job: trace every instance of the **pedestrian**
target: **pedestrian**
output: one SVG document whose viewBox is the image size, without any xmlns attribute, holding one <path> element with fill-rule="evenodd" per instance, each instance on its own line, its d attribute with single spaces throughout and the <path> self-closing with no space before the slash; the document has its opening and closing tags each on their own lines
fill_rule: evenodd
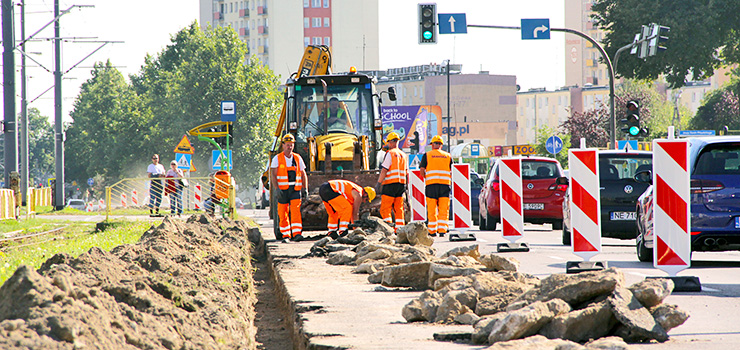
<svg viewBox="0 0 740 350">
<path fill-rule="evenodd" d="M 148 165 L 147 169 L 148 177 L 152 179 L 150 183 L 150 195 L 149 193 L 150 201 L 149 205 L 150 207 L 150 215 L 159 215 L 159 207 L 161 203 L 163 188 L 162 181 L 157 179 L 165 176 L 165 170 L 162 164 L 159 163 L 159 155 L 155 153 L 152 157 L 152 164 Z"/>
<path fill-rule="evenodd" d="M 427 211 L 428 227 L 429 235 L 433 237 L 438 235 L 442 237 L 448 232 L 449 209 L 451 186 L 451 174 L 452 158 L 450 154 L 442 150 L 443 141 L 441 136 L 437 135 L 432 138 L 431 142 L 432 150 L 424 154 L 419 165 L 422 179 L 425 181 L 425 191 Z"/>
<path fill-rule="evenodd" d="M 328 230 L 327 235 L 334 239 L 347 234 L 349 224 L 358 220 L 361 201 L 367 199 L 369 203 L 375 198 L 376 192 L 372 187 L 367 187 L 363 188 L 355 183 L 347 180 L 331 180 L 319 186 L 319 194 L 328 213 Z"/>
<path fill-rule="evenodd" d="M 168 178 L 165 193 L 170 196 L 170 204 L 171 214 L 181 216 L 183 210 L 182 207 L 182 199 L 183 183 L 182 183 L 184 176 L 183 171 L 177 167 L 177 163 L 174 159 L 170 164 L 170 168 L 164 177 Z"/>
<path fill-rule="evenodd" d="M 308 181 L 305 169 L 305 164 L 301 156 L 293 152 L 295 144 L 295 137 L 291 134 L 287 134 L 281 139 L 282 148 L 282 152 L 273 157 L 270 166 L 270 173 L 272 186 L 271 190 L 277 190 L 276 194 L 279 220 L 279 230 L 282 237 L 282 242 L 299 241 L 303 240 L 302 231 L 302 219 L 300 209 L 302 197 L 307 197 L 308 189 Z"/>
<path fill-rule="evenodd" d="M 406 185 L 408 182 L 408 162 L 406 154 L 397 147 L 400 137 L 396 132 L 390 132 L 387 137 L 386 142 L 389 148 L 381 164 L 382 168 L 375 189 L 377 193 L 382 193 L 380 212 L 382 218 L 391 225 L 395 224 L 395 229 L 405 224 L 403 205 L 403 195 L 406 190 Z M 391 214 L 395 215 L 395 222 L 392 219 Z"/>
</svg>

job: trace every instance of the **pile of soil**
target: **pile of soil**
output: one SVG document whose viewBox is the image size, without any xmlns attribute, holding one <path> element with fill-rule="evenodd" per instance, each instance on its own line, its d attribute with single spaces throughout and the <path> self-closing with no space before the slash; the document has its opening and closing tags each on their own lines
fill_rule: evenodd
<svg viewBox="0 0 740 350">
<path fill-rule="evenodd" d="M 256 300 L 253 278 L 252 251 L 249 238 L 260 238 L 258 226 L 242 221 L 218 220 L 202 215 L 189 218 L 186 222 L 165 217 L 161 224 L 146 231 L 137 244 L 119 246 L 108 252 L 94 248 L 75 259 L 65 254 L 58 254 L 46 261 L 38 271 L 23 265 L 0 289 L 0 349 L 71 349 L 92 348 L 115 349 L 202 349 L 225 348 L 255 349 L 254 304 Z"/>
</svg>

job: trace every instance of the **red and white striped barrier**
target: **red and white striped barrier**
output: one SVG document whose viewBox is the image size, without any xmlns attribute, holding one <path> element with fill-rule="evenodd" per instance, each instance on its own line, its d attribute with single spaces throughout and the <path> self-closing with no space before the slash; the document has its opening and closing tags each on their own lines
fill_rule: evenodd
<svg viewBox="0 0 740 350">
<path fill-rule="evenodd" d="M 92 212 L 93 210 L 93 206 L 92 202 L 88 202 L 86 205 L 86 212 Z"/>
<path fill-rule="evenodd" d="M 425 207 L 426 203 L 425 188 L 425 183 L 421 176 L 421 170 L 411 170 L 409 178 L 410 178 L 411 217 L 411 221 L 423 221 L 427 219 L 427 212 Z"/>
<path fill-rule="evenodd" d="M 569 188 L 570 194 L 571 238 L 573 253 L 587 261 L 601 251 L 600 192 L 599 171 L 598 162 L 599 158 L 597 149 L 593 148 L 587 149 L 569 149 L 569 162 L 571 178 Z"/>
<path fill-rule="evenodd" d="M 194 206 L 196 210 L 198 210 L 202 209 L 202 188 L 200 184 L 197 184 L 193 187 L 195 188 L 194 195 Z"/>
<path fill-rule="evenodd" d="M 104 199 L 100 199 L 99 202 L 99 210 L 103 210 L 105 207 L 105 203 Z"/>
<path fill-rule="evenodd" d="M 132 205 L 134 206 L 138 206 L 138 194 L 136 190 L 137 189 L 132 189 L 131 196 Z"/>
<path fill-rule="evenodd" d="M 688 168 L 689 160 L 689 140 L 653 140 L 653 167 L 655 174 L 653 178 L 654 220 L 655 245 L 653 251 L 655 268 L 662 270 L 672 276 L 689 267 L 691 262 L 691 254 L 690 219 L 691 215 L 690 204 L 690 176 Z"/>
<path fill-rule="evenodd" d="M 128 207 L 127 206 L 127 197 L 125 193 L 121 193 L 121 206 L 124 208 Z"/>
<path fill-rule="evenodd" d="M 523 193 L 521 171 L 521 158 L 510 158 L 508 159 L 502 159 L 499 167 L 500 189 L 500 214 L 503 226 L 502 231 L 503 237 L 513 243 L 523 236 L 524 225 L 523 220 Z"/>
<path fill-rule="evenodd" d="M 470 170 L 469 171 L 470 164 L 453 164 L 452 169 L 452 200 L 453 222 L 453 228 L 457 231 L 464 232 L 472 228 L 471 207 Z"/>
</svg>

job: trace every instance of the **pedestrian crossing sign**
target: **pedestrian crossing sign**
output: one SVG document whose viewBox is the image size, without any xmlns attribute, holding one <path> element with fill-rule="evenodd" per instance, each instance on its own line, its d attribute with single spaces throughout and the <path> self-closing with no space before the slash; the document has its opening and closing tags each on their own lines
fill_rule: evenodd
<svg viewBox="0 0 740 350">
<path fill-rule="evenodd" d="M 413 154 L 409 155 L 409 169 L 412 170 L 418 170 L 423 154 Z"/>
<path fill-rule="evenodd" d="M 222 155 L 221 151 L 217 150 L 212 150 L 212 165 L 211 170 L 221 170 L 221 161 Z M 223 151 L 224 155 L 228 156 L 228 159 L 224 159 L 225 163 L 224 170 L 231 170 L 233 162 L 232 161 L 232 154 L 231 150 L 227 151 Z"/>
<path fill-rule="evenodd" d="M 176 153 L 176 157 L 177 167 L 179 169 L 184 169 L 188 170 L 191 169 L 191 159 L 192 155 L 191 154 L 181 153 Z"/>
</svg>

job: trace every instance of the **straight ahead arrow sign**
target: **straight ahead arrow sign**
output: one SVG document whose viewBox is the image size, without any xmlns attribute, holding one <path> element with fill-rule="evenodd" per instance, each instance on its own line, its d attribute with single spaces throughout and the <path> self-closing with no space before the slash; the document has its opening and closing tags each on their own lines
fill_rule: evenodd
<svg viewBox="0 0 740 350">
<path fill-rule="evenodd" d="M 467 33 L 466 17 L 465 13 L 461 13 L 453 14 L 448 13 L 446 14 L 438 14 L 438 24 L 439 34 L 462 34 Z"/>
</svg>

